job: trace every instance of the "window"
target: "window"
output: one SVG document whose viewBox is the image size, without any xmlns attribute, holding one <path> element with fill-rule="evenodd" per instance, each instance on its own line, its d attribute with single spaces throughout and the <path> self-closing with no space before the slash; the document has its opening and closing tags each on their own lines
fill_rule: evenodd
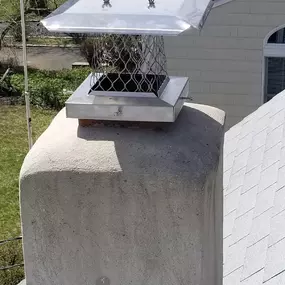
<svg viewBox="0 0 285 285">
<path fill-rule="evenodd" d="M 265 88 L 264 92 L 265 96 L 264 100 L 266 102 L 273 98 L 276 95 L 285 89 L 285 28 L 282 28 L 271 35 L 268 40 L 264 48 L 265 64 Z"/>
</svg>

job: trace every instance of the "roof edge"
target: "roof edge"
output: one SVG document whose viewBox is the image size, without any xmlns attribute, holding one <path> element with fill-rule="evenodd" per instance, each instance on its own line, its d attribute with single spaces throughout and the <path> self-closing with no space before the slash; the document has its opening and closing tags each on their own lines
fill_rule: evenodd
<svg viewBox="0 0 285 285">
<path fill-rule="evenodd" d="M 215 8 L 230 2 L 235 1 L 233 0 L 216 0 L 213 6 L 213 8 Z"/>
</svg>

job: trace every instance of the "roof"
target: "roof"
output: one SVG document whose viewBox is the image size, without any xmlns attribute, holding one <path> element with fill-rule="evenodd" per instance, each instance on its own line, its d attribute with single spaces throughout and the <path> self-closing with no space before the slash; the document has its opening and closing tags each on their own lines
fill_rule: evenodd
<svg viewBox="0 0 285 285">
<path fill-rule="evenodd" d="M 285 285 L 285 90 L 228 131 L 225 136 L 224 159 L 224 285 Z"/>
<path fill-rule="evenodd" d="M 213 7 L 215 8 L 230 2 L 235 1 L 233 0 L 214 0 L 214 6 Z"/>
<path fill-rule="evenodd" d="M 152 2 L 148 0 L 138 0 L 134 1 L 126 0 L 111 0 L 107 1 L 99 0 L 69 0 L 61 6 L 42 21 L 43 25 L 50 31 L 57 32 L 84 33 L 105 33 L 128 34 L 177 35 L 192 27 L 200 27 L 213 6 L 214 2 L 210 0 L 162 0 Z"/>
</svg>

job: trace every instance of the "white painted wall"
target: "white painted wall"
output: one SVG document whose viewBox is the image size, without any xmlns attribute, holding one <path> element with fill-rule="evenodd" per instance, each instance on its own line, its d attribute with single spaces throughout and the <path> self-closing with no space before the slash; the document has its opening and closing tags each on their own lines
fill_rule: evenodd
<svg viewBox="0 0 285 285">
<path fill-rule="evenodd" d="M 190 77 L 190 89 L 194 102 L 213 105 L 227 112 L 227 127 L 234 125 L 263 103 L 263 47 L 265 37 L 275 28 L 285 24 L 285 0 L 234 0 L 212 10 L 202 31 L 192 30 L 183 35 L 165 39 L 168 58 L 168 67 L 172 75 L 184 75 Z"/>
</svg>

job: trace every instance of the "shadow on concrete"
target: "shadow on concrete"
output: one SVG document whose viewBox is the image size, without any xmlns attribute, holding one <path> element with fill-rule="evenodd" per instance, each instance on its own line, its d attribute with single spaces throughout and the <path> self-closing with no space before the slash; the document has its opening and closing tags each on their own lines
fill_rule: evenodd
<svg viewBox="0 0 285 285">
<path fill-rule="evenodd" d="M 200 110 L 186 106 L 185 105 L 175 123 L 171 124 L 166 128 L 162 130 L 140 129 L 132 129 L 116 127 L 78 127 L 77 134 L 79 138 L 89 141 L 113 141 L 117 155 L 122 171 L 134 168 L 147 172 L 150 165 L 152 169 L 157 168 L 168 173 L 170 159 L 174 168 L 177 166 L 176 172 L 183 171 L 179 168 L 180 162 L 189 164 L 189 173 L 195 173 L 204 174 L 217 165 L 217 161 L 221 150 L 221 140 L 224 131 L 222 124 Z M 176 152 L 175 157 L 172 152 Z M 161 163 L 165 160 L 165 164 Z M 192 163 L 194 159 L 195 163 Z"/>
</svg>

